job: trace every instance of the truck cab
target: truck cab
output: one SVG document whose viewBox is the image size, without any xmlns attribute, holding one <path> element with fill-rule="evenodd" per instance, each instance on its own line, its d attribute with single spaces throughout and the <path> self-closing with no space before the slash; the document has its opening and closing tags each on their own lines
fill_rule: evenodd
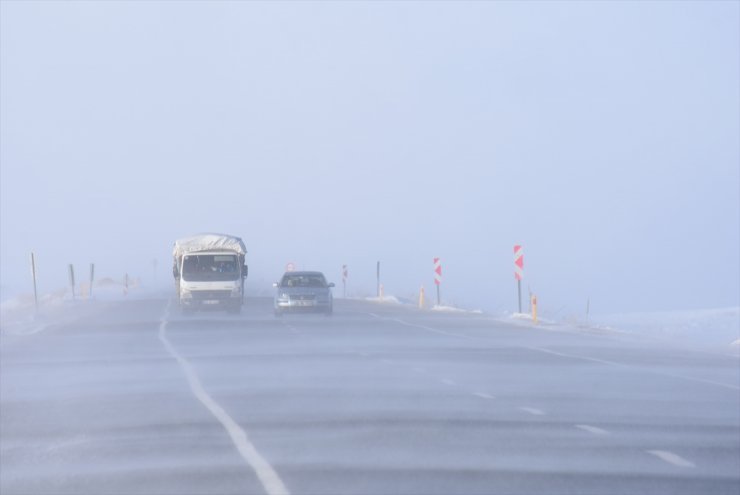
<svg viewBox="0 0 740 495">
<path fill-rule="evenodd" d="M 184 313 L 204 309 L 224 309 L 230 312 L 240 312 L 244 301 L 244 286 L 248 268 L 244 261 L 246 250 L 239 247 L 244 245 L 239 238 L 236 247 L 212 242 L 205 234 L 202 239 L 196 237 L 176 242 L 174 272 L 177 294 L 180 306 Z M 231 236 L 219 235 L 225 239 Z M 201 250 L 195 249 L 200 246 Z"/>
</svg>

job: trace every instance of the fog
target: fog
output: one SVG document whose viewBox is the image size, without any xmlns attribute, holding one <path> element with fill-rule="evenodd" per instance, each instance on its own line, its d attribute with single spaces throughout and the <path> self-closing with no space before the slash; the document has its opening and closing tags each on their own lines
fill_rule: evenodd
<svg viewBox="0 0 740 495">
<path fill-rule="evenodd" d="M 144 283 L 169 287 L 172 243 L 178 238 L 200 232 L 224 232 L 241 236 L 247 245 L 252 289 L 268 288 L 290 261 L 300 268 L 322 270 L 338 284 L 343 263 L 349 266 L 348 292 L 358 296 L 375 292 L 375 263 L 380 260 L 385 293 L 406 297 L 433 286 L 432 258 L 442 257 L 442 301 L 492 311 L 517 309 L 512 245 L 525 246 L 523 291 L 532 290 L 550 314 L 583 312 L 588 298 L 595 313 L 737 306 L 740 295 L 740 43 L 738 2 L 507 3 L 501 2 L 316 3 L 178 2 L 1 2 L 0 7 L 0 263 L 3 300 L 32 290 L 28 253 L 37 254 L 40 291 L 52 291 L 67 285 L 67 264 L 74 263 L 84 279 L 89 263 L 95 262 L 97 277 L 139 276 Z"/>
</svg>

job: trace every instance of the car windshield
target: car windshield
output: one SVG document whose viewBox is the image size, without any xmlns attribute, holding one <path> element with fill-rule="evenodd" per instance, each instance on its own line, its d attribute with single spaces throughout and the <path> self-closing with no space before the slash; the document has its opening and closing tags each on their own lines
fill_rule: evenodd
<svg viewBox="0 0 740 495">
<path fill-rule="evenodd" d="M 182 275 L 184 280 L 189 281 L 229 281 L 238 279 L 239 275 L 236 256 L 232 255 L 188 255 L 183 262 Z"/>
<path fill-rule="evenodd" d="M 323 288 L 327 287 L 326 280 L 322 274 L 292 274 L 284 276 L 281 282 L 281 287 L 306 287 Z"/>
</svg>

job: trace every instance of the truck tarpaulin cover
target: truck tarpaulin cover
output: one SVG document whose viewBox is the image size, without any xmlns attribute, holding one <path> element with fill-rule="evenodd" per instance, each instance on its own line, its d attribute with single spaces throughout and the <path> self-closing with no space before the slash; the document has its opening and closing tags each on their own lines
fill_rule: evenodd
<svg viewBox="0 0 740 495">
<path fill-rule="evenodd" d="M 181 239 L 175 241 L 173 255 L 177 258 L 192 252 L 226 250 L 238 253 L 243 256 L 247 253 L 246 248 L 241 238 L 223 234 L 207 233 L 209 234 L 201 234 Z"/>
</svg>

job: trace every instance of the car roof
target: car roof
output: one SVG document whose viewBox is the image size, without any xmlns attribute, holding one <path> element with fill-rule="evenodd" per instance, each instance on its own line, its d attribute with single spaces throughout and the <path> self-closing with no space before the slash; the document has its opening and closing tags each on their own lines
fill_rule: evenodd
<svg viewBox="0 0 740 495">
<path fill-rule="evenodd" d="M 290 272 L 285 272 L 283 276 L 294 275 L 302 276 L 311 275 L 322 275 L 323 277 L 323 273 L 318 271 L 288 271 Z"/>
</svg>

